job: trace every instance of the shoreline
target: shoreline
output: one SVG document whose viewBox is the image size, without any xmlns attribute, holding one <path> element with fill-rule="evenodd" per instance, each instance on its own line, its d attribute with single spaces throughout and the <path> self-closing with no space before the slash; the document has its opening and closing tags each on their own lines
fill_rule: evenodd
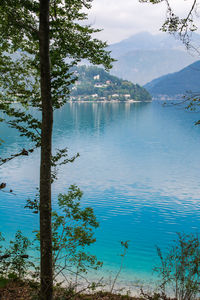
<svg viewBox="0 0 200 300">
<path fill-rule="evenodd" d="M 115 272 L 101 272 L 101 270 L 96 271 L 91 271 L 86 274 L 82 274 L 76 278 L 72 273 L 66 272 L 64 278 L 62 275 L 58 276 L 57 280 L 63 283 L 62 286 L 66 288 L 69 284 L 74 287 L 78 290 L 84 290 L 90 293 L 91 289 L 86 287 L 93 286 L 93 283 L 97 285 L 94 291 L 97 292 L 101 291 L 110 293 L 112 290 L 112 293 L 116 294 L 120 293 L 122 295 L 128 294 L 133 297 L 139 297 L 142 288 L 145 291 L 156 291 L 158 287 L 158 279 L 151 276 L 148 278 L 137 276 L 137 272 L 131 276 L 127 276 L 127 274 L 122 271 L 122 274 L 117 275 L 117 270 L 115 274 Z M 69 281 L 66 280 L 68 277 Z"/>
<path fill-rule="evenodd" d="M 70 100 L 66 102 L 69 103 L 150 103 L 153 101 L 151 100 L 147 100 L 143 101 L 139 100 L 128 100 L 124 101 L 120 100 Z"/>
</svg>

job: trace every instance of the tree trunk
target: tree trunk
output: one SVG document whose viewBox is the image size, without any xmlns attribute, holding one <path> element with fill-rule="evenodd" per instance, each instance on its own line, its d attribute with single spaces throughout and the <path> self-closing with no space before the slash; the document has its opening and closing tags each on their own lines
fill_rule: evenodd
<svg viewBox="0 0 200 300">
<path fill-rule="evenodd" d="M 52 243 L 51 220 L 51 158 L 52 136 L 53 115 L 51 95 L 51 85 L 50 66 L 49 43 L 49 0 L 40 0 L 40 24 L 39 33 L 40 55 L 41 88 L 42 114 L 41 144 L 40 186 L 40 251 L 41 255 L 40 262 L 41 267 L 40 270 L 41 289 L 40 294 L 40 299 L 45 300 L 51 300 L 53 297 L 53 282 L 52 259 Z"/>
</svg>

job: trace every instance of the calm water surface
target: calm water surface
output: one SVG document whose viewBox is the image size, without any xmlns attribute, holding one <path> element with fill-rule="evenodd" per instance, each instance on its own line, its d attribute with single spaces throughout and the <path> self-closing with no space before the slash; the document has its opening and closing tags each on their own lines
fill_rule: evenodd
<svg viewBox="0 0 200 300">
<path fill-rule="evenodd" d="M 199 119 L 198 113 L 191 113 L 175 106 L 165 107 L 159 102 L 152 103 L 80 103 L 68 104 L 56 113 L 53 143 L 55 148 L 63 148 L 67 146 L 71 155 L 80 152 L 80 157 L 75 162 L 61 168 L 59 174 L 59 179 L 53 186 L 53 201 L 56 208 L 56 195 L 61 192 L 66 192 L 70 184 L 76 183 L 84 192 L 82 202 L 83 206 L 92 206 L 100 222 L 100 228 L 96 231 L 97 243 L 91 250 L 104 262 L 103 272 L 110 271 L 115 272 L 120 263 L 120 241 L 129 240 L 129 248 L 121 278 L 149 278 L 157 261 L 155 245 L 165 249 L 176 236 L 176 232 L 197 232 L 199 228 L 200 214 L 200 127 L 194 126 L 194 121 Z M 32 197 L 38 184 L 39 152 L 35 152 L 32 156 L 13 160 L 0 170 L 1 182 L 8 182 L 8 188 L 12 188 L 16 195 L 12 195 L 1 192 L 0 197 L 0 230 L 6 234 L 8 240 L 19 227 L 27 236 L 32 237 L 32 230 L 37 227 L 38 217 L 23 209 L 27 198 Z M 1 147 L 1 156 L 6 156 L 26 146 L 27 141 L 18 136 L 15 130 L 8 128 L 1 124 L 1 137 L 6 141 Z"/>
</svg>

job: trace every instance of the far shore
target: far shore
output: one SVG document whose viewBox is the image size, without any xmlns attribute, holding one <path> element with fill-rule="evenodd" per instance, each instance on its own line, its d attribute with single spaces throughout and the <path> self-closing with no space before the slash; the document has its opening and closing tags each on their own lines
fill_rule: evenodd
<svg viewBox="0 0 200 300">
<path fill-rule="evenodd" d="M 66 102 L 71 103 L 141 103 L 146 102 L 144 103 L 151 102 L 153 101 L 151 100 L 142 101 L 140 100 L 128 100 L 124 101 L 120 100 L 70 100 Z"/>
<path fill-rule="evenodd" d="M 147 100 L 143 101 L 139 100 L 130 100 L 132 99 L 124 101 L 120 100 L 69 100 L 65 102 L 68 103 L 150 103 L 153 101 L 151 100 Z M 16 101 L 6 101 L 3 103 L 8 104 L 17 104 L 20 102 Z"/>
</svg>

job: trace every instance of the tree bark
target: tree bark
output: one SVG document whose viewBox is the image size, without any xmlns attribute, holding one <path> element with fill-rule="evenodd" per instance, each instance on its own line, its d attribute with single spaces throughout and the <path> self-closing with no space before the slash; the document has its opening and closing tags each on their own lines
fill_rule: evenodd
<svg viewBox="0 0 200 300">
<path fill-rule="evenodd" d="M 40 58 L 41 86 L 42 116 L 41 143 L 41 151 L 40 174 L 40 253 L 41 257 L 40 262 L 41 266 L 40 271 L 41 288 L 40 293 L 40 299 L 45 300 L 51 300 L 53 297 L 53 282 L 52 259 L 52 243 L 51 220 L 51 168 L 52 136 L 53 114 L 51 94 L 51 84 L 50 65 L 49 42 L 49 0 L 40 0 L 40 19 L 39 36 Z"/>
</svg>

